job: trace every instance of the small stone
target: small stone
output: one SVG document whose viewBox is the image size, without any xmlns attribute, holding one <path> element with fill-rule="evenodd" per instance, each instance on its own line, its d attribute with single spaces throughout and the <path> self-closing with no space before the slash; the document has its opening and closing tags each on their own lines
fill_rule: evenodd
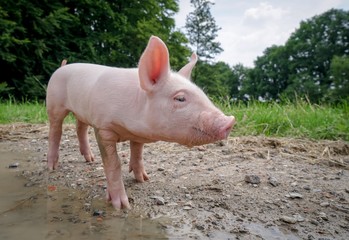
<svg viewBox="0 0 349 240">
<path fill-rule="evenodd" d="M 320 211 L 319 216 L 320 218 L 326 221 L 328 221 L 328 218 L 326 214 L 327 213 L 321 212 Z"/>
<path fill-rule="evenodd" d="M 168 206 L 177 206 L 179 205 L 175 202 L 171 202 L 166 205 Z"/>
<path fill-rule="evenodd" d="M 103 216 L 104 215 L 104 211 L 96 209 L 96 210 L 93 211 L 93 216 Z"/>
<path fill-rule="evenodd" d="M 269 177 L 268 181 L 270 182 L 268 183 L 275 187 L 279 185 L 280 184 L 278 180 L 274 177 L 270 176 L 272 177 Z"/>
<path fill-rule="evenodd" d="M 304 216 L 303 218 L 300 214 L 296 214 L 292 216 L 298 221 L 296 222 L 304 222 L 305 221 Z"/>
<path fill-rule="evenodd" d="M 206 151 L 206 147 L 204 146 L 198 146 L 197 149 L 199 151 Z"/>
<path fill-rule="evenodd" d="M 322 202 L 321 201 L 320 206 L 325 207 L 329 206 L 330 205 L 329 202 Z"/>
<path fill-rule="evenodd" d="M 299 184 L 296 182 L 292 182 L 291 185 L 293 187 L 297 186 Z"/>
<path fill-rule="evenodd" d="M 192 201 L 189 201 L 185 203 L 184 206 L 188 206 L 192 208 L 193 206 L 193 205 Z"/>
<path fill-rule="evenodd" d="M 245 175 L 245 182 L 253 184 L 259 184 L 260 182 L 260 177 L 256 175 L 250 174 L 252 175 Z"/>
<path fill-rule="evenodd" d="M 160 167 L 156 170 L 160 171 L 164 171 L 165 169 L 162 167 Z"/>
<path fill-rule="evenodd" d="M 296 218 L 287 216 L 282 216 L 281 215 L 280 220 L 287 223 L 294 224 L 298 222 Z"/>
<path fill-rule="evenodd" d="M 19 164 L 17 161 L 16 163 L 12 163 L 7 167 L 12 168 L 16 168 L 20 165 Z"/>
<path fill-rule="evenodd" d="M 299 193 L 295 192 L 291 192 L 287 195 L 285 196 L 292 199 L 298 198 L 301 199 L 303 198 L 303 195 Z"/>
<path fill-rule="evenodd" d="M 189 194 L 185 194 L 186 198 L 191 199 L 192 199 L 192 196 Z"/>
<path fill-rule="evenodd" d="M 319 224 L 319 222 L 313 219 L 309 221 L 311 222 L 310 223 L 316 226 L 320 225 Z"/>
<path fill-rule="evenodd" d="M 197 224 L 195 225 L 196 229 L 200 230 L 204 230 L 205 228 L 205 226 L 200 224 Z"/>
<path fill-rule="evenodd" d="M 184 205 L 183 210 L 191 210 L 193 208 L 189 206 L 185 206 Z"/>
<path fill-rule="evenodd" d="M 165 205 L 165 199 L 163 197 L 157 196 L 152 196 L 151 198 L 155 200 L 156 205 Z"/>
</svg>

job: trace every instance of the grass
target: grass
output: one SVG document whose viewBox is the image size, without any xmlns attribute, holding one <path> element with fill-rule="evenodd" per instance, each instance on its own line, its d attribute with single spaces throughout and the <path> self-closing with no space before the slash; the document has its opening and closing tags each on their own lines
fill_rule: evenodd
<svg viewBox="0 0 349 240">
<path fill-rule="evenodd" d="M 306 101 L 301 100 L 294 103 L 288 101 L 281 103 L 272 102 L 266 103 L 255 101 L 244 103 L 235 103 L 231 104 L 226 101 L 221 101 L 218 105 L 224 112 L 235 116 L 238 121 L 232 134 L 235 136 L 248 135 L 260 135 L 286 137 L 295 137 L 315 139 L 344 140 L 349 141 L 349 104 L 345 102 L 335 105 L 330 105 L 326 104 L 320 105 L 311 104 Z"/>
<path fill-rule="evenodd" d="M 9 100 L 4 102 L 0 102 L 0 124 L 19 123 L 47 123 L 48 121 L 47 115 L 46 108 L 45 104 L 41 102 L 18 102 L 11 100 Z M 75 122 L 74 117 L 69 115 L 65 120 L 65 122 L 73 123 Z"/>
<path fill-rule="evenodd" d="M 320 105 L 311 104 L 306 101 L 301 100 L 294 103 L 287 101 L 280 103 L 273 102 L 265 103 L 254 101 L 246 103 L 239 102 L 231 103 L 228 101 L 217 101 L 216 99 L 215 104 L 227 114 L 233 115 L 237 118 L 237 123 L 232 133 L 233 136 L 254 135 L 260 135 L 280 137 L 295 137 L 315 139 L 325 139 L 336 140 L 340 139 L 349 141 L 349 103 L 345 102 L 335 105 L 330 105 L 326 104 Z M 12 100 L 4 102 L 0 102 L 0 124 L 5 124 L 18 122 L 31 123 L 48 123 L 45 105 L 39 102 L 30 103 L 26 102 L 16 102 Z M 74 117 L 70 116 L 64 121 L 70 123 L 75 123 Z"/>
</svg>

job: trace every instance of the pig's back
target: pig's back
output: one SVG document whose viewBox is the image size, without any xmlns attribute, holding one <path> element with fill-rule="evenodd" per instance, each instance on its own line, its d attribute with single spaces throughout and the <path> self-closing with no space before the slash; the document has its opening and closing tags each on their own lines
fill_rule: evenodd
<svg viewBox="0 0 349 240">
<path fill-rule="evenodd" d="M 57 104 L 63 104 L 68 110 L 72 112 L 81 120 L 88 123 L 93 124 L 93 115 L 100 111 L 100 109 L 105 109 L 109 105 L 108 102 L 115 100 L 120 101 L 120 99 L 113 99 L 121 95 L 120 93 L 127 91 L 133 91 L 132 89 L 135 85 L 139 85 L 137 75 L 137 69 L 128 69 L 109 67 L 101 65 L 80 63 L 72 63 L 59 68 L 52 76 L 49 82 L 47 90 L 47 100 L 48 104 L 53 101 Z"/>
</svg>

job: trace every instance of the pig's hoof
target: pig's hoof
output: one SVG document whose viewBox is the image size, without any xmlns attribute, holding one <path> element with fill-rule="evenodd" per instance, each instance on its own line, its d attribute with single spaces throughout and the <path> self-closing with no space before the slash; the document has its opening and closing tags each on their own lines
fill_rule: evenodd
<svg viewBox="0 0 349 240">
<path fill-rule="evenodd" d="M 135 178 L 137 181 L 142 183 L 148 180 L 149 180 L 149 178 L 147 174 L 144 169 L 145 168 L 135 170 L 130 167 L 129 172 L 132 172 L 133 170 Z"/>
<path fill-rule="evenodd" d="M 94 162 L 94 155 L 91 153 L 87 153 L 89 154 L 82 154 L 84 157 L 87 163 L 88 162 Z"/>
<path fill-rule="evenodd" d="M 107 200 L 110 201 L 115 209 L 131 209 L 128 199 L 127 195 L 115 197 L 112 199 L 110 195 L 111 194 L 107 194 Z"/>
<path fill-rule="evenodd" d="M 57 162 L 53 162 L 53 163 L 48 161 L 47 166 L 47 167 L 49 171 L 53 171 L 57 169 L 58 167 L 58 160 Z"/>
</svg>

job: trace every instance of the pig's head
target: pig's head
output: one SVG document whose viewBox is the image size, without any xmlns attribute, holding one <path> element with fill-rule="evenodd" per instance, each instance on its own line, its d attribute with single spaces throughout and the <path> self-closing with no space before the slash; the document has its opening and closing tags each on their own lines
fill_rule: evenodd
<svg viewBox="0 0 349 240">
<path fill-rule="evenodd" d="M 168 49 L 161 39 L 152 36 L 139 62 L 139 73 L 140 87 L 145 91 L 147 98 L 145 105 L 146 107 L 146 115 L 145 120 L 152 132 L 152 136 L 160 140 L 175 142 L 189 146 L 199 145 L 209 143 L 227 138 L 235 122 L 234 116 L 226 116 L 218 109 L 213 104 L 199 87 L 190 81 L 191 72 L 197 61 L 197 57 L 195 53 L 192 56 L 190 62 L 186 65 L 177 73 L 172 72 L 170 69 Z"/>
</svg>

